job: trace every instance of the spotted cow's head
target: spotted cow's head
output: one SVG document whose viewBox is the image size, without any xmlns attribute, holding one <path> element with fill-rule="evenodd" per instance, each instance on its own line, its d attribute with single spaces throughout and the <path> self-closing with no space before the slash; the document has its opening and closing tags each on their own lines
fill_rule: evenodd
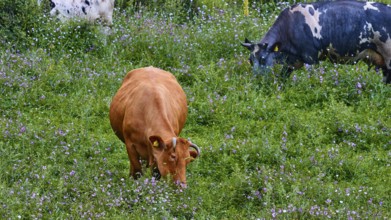
<svg viewBox="0 0 391 220">
<path fill-rule="evenodd" d="M 72 3 L 71 1 L 55 0 L 50 0 L 50 9 L 51 7 L 50 14 L 53 18 L 54 17 L 63 22 L 69 19 L 72 15 L 74 10 L 71 3 Z"/>
<path fill-rule="evenodd" d="M 285 62 L 286 61 L 286 57 L 280 50 L 280 48 L 281 44 L 277 42 L 277 43 L 272 44 L 264 43 L 260 43 L 256 44 L 251 42 L 246 38 L 244 43 L 242 43 L 242 47 L 243 46 L 250 50 L 251 54 L 250 55 L 249 61 L 253 67 L 253 70 L 254 74 L 265 74 L 265 73 L 270 71 L 270 68 L 274 66 L 276 64 L 280 64 Z"/>
<path fill-rule="evenodd" d="M 175 138 L 175 137 L 168 141 L 164 142 L 160 136 L 150 136 L 149 139 L 152 146 L 152 153 L 159 171 L 160 175 L 163 177 L 171 176 L 174 182 L 182 187 L 186 187 L 186 166 L 196 158 L 200 155 L 200 150 L 198 146 L 185 139 L 181 138 Z"/>
</svg>

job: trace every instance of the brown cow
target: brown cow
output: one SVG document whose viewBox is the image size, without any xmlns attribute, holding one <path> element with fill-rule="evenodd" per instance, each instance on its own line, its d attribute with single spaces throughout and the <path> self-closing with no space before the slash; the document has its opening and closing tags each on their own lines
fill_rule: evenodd
<svg viewBox="0 0 391 220">
<path fill-rule="evenodd" d="M 153 67 L 146 67 L 133 70 L 126 75 L 120 88 L 113 98 L 110 108 L 110 120 L 112 128 L 120 140 L 125 143 L 130 163 L 130 175 L 137 179 L 142 173 L 142 168 L 140 163 L 140 159 L 147 160 L 152 170 L 157 167 L 161 176 L 171 175 L 174 182 L 186 188 L 186 165 L 200 155 L 200 150 L 196 145 L 185 139 L 178 137 L 185 123 L 187 115 L 187 103 L 186 96 L 184 92 L 174 76 L 169 72 Z M 195 149 L 195 151 L 189 149 Z"/>
</svg>

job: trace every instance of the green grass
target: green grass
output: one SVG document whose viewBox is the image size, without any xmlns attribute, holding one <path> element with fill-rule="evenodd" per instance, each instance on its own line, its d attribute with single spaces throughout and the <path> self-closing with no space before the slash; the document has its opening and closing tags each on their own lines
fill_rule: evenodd
<svg viewBox="0 0 391 220">
<path fill-rule="evenodd" d="M 173 15 L 157 13 L 146 9 L 141 13 L 115 11 L 112 33 L 106 36 L 99 26 L 75 22 L 60 24 L 48 17 L 37 17 L 37 24 L 22 44 L 2 47 L 0 51 L 0 169 L 0 219 L 99 219 L 285 219 L 387 219 L 391 217 L 391 86 L 381 83 L 382 76 L 361 63 L 353 66 L 331 64 L 327 62 L 295 71 L 288 80 L 252 76 L 247 50 L 239 45 L 247 37 L 256 42 L 268 30 L 280 8 L 250 9 L 250 17 L 243 17 L 242 5 L 231 4 L 222 8 L 201 7 L 197 17 L 184 22 Z M 202 148 L 202 156 L 187 167 L 188 189 L 181 190 L 164 181 L 155 181 L 148 172 L 138 181 L 128 178 L 129 164 L 125 148 L 111 130 L 108 115 L 111 99 L 119 87 L 125 74 L 132 69 L 151 65 L 170 71 L 176 76 L 187 94 L 189 109 L 188 119 L 181 136 L 189 138 Z"/>
</svg>

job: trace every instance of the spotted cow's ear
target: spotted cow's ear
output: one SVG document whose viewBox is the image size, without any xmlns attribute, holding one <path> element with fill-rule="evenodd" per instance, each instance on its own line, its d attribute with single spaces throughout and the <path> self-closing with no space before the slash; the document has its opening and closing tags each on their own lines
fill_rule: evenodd
<svg viewBox="0 0 391 220">
<path fill-rule="evenodd" d="M 156 149 L 163 149 L 165 148 L 165 144 L 160 136 L 150 136 L 149 139 L 151 143 L 153 148 Z"/>
</svg>

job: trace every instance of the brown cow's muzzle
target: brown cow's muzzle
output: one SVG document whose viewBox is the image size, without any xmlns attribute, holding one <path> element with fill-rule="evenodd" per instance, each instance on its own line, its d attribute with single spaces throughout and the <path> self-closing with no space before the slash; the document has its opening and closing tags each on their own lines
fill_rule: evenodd
<svg viewBox="0 0 391 220">
<path fill-rule="evenodd" d="M 179 187 L 184 189 L 187 188 L 187 184 L 186 181 L 174 180 L 175 185 Z"/>
</svg>

